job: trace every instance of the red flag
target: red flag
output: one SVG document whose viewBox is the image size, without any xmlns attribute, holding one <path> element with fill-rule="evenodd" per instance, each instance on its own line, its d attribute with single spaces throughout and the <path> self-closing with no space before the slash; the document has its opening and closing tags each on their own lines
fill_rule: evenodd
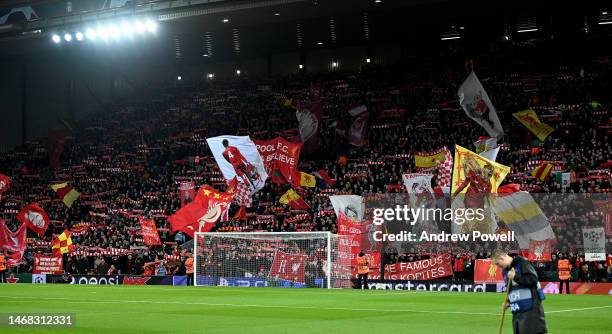
<svg viewBox="0 0 612 334">
<path fill-rule="evenodd" d="M 180 191 L 181 207 L 193 201 L 195 197 L 195 182 L 191 181 L 189 182 L 184 182 L 180 183 L 180 188 L 179 186 Z"/>
<path fill-rule="evenodd" d="M 8 190 L 10 186 L 10 183 L 11 179 L 7 176 L 3 174 L 0 173 L 0 194 L 1 194 Z"/>
<path fill-rule="evenodd" d="M 504 282 L 503 275 L 501 268 L 497 267 L 491 259 L 477 259 L 475 263 L 474 276 L 474 283 L 499 283 Z"/>
<path fill-rule="evenodd" d="M 252 194 L 252 188 L 248 185 L 243 182 L 238 181 L 238 180 L 235 176 L 229 183 L 228 188 L 226 192 L 234 195 L 234 203 L 235 203 L 241 206 L 251 207 L 253 203 Z"/>
<path fill-rule="evenodd" d="M 193 237 L 195 232 L 207 232 L 211 230 L 220 219 L 227 219 L 230 204 L 234 196 L 233 194 L 223 193 L 219 192 L 213 188 L 208 186 L 204 186 L 199 189 L 195 200 L 177 211 L 177 212 L 168 218 L 171 225 L 172 231 L 182 231 Z"/>
<path fill-rule="evenodd" d="M 12 252 L 18 252 L 22 253 L 25 249 L 27 245 L 26 242 L 26 225 L 22 224 L 17 230 L 18 231 L 13 232 L 8 228 L 3 220 L 0 220 L 0 249 L 6 250 Z"/>
<path fill-rule="evenodd" d="M 355 146 L 360 147 L 364 146 L 367 142 L 367 129 L 368 113 L 364 113 L 355 119 L 349 130 L 349 143 Z"/>
<path fill-rule="evenodd" d="M 139 216 L 138 219 L 141 226 L 141 230 L 144 241 L 145 244 L 150 245 L 161 245 L 161 241 L 154 220 L 147 220 Z"/>
<path fill-rule="evenodd" d="M 317 176 L 330 186 L 333 186 L 335 183 L 336 182 L 332 179 L 330 177 L 327 171 L 322 169 L 315 173 L 316 177 Z"/>
<path fill-rule="evenodd" d="M 308 255 L 286 253 L 277 249 L 274 254 L 274 259 L 269 273 L 269 277 L 272 277 L 295 282 L 305 283 L 305 265 L 308 258 Z"/>
<path fill-rule="evenodd" d="M 49 222 L 48 216 L 42 207 L 41 207 L 36 203 L 31 203 L 22 209 L 18 214 L 16 218 L 23 223 L 40 237 L 44 234 L 48 226 Z"/>
<path fill-rule="evenodd" d="M 550 240 L 546 240 L 538 241 L 534 240 L 530 240 L 529 249 L 525 250 L 522 250 L 523 255 L 527 260 L 535 262 L 549 262 L 552 260 L 551 253 L 551 247 Z"/>
<path fill-rule="evenodd" d="M 293 173 L 296 170 L 302 145 L 302 143 L 293 143 L 281 137 L 277 137 L 270 140 L 253 140 L 262 159 L 267 173 L 271 181 L 277 184 L 281 184 L 291 182 Z M 278 174 L 274 172 L 278 170 Z"/>
<path fill-rule="evenodd" d="M 48 151 L 50 164 L 52 173 L 55 175 L 60 158 L 63 151 L 64 147 L 65 136 L 63 132 L 54 130 L 49 128 L 48 133 Z"/>
</svg>

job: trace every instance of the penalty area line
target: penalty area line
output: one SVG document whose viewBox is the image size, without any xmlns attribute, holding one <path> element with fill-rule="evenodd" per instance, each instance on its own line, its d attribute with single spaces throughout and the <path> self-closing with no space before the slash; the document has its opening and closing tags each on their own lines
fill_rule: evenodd
<svg viewBox="0 0 612 334">
<path fill-rule="evenodd" d="M 600 306 L 583 308 L 567 309 L 559 310 L 545 311 L 545 314 L 556 313 L 563 313 L 570 312 L 583 311 L 601 309 L 612 308 L 612 305 L 607 305 L 609 306 Z"/>
</svg>

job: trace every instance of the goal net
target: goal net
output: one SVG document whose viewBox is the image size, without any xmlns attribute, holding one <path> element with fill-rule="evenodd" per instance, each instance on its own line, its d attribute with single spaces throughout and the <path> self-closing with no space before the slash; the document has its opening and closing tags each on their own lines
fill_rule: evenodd
<svg viewBox="0 0 612 334">
<path fill-rule="evenodd" d="M 194 284 L 200 286 L 282 287 L 342 288 L 350 286 L 350 261 L 340 245 L 340 254 L 338 237 L 328 232 L 269 232 L 267 233 L 196 233 L 194 237 Z"/>
</svg>

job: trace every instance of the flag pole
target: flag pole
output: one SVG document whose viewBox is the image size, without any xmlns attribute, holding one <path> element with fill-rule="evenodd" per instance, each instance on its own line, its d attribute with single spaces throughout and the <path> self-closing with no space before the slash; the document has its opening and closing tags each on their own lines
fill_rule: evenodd
<svg viewBox="0 0 612 334">
<path fill-rule="evenodd" d="M 509 294 L 511 281 L 509 279 L 506 288 L 506 292 L 504 298 L 504 300 L 502 306 L 502 312 L 500 321 L 500 325 L 499 329 L 498 334 L 502 334 L 503 329 L 503 325 L 506 311 L 507 307 L 506 306 L 506 301 L 508 300 L 508 296 Z"/>
</svg>

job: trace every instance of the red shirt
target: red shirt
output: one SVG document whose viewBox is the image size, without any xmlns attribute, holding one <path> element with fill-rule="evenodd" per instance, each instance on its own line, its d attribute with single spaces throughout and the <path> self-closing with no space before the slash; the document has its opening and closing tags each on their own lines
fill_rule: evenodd
<svg viewBox="0 0 612 334">
<path fill-rule="evenodd" d="M 223 156 L 235 167 L 244 163 L 246 163 L 246 159 L 244 157 L 237 148 L 232 146 L 228 146 L 223 152 Z"/>
</svg>

